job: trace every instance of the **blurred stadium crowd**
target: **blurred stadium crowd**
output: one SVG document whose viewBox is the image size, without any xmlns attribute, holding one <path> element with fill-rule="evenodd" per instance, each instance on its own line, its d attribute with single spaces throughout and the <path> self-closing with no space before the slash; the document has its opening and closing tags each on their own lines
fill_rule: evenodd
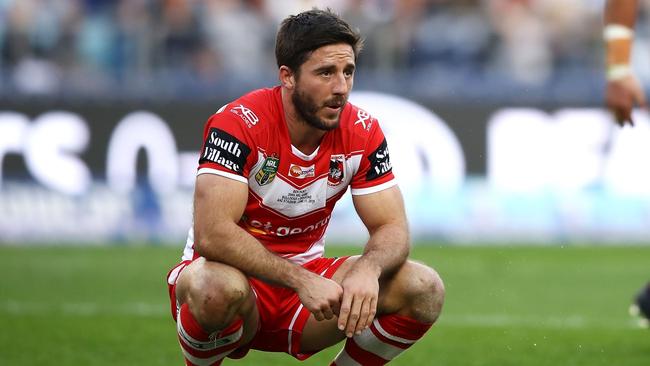
<svg viewBox="0 0 650 366">
<path fill-rule="evenodd" d="M 5 99 L 39 96 L 62 98 L 139 98 L 159 100 L 170 98 L 208 99 L 220 95 L 233 95 L 252 88 L 275 84 L 274 39 L 278 24 L 285 16 L 313 6 L 330 7 L 360 29 L 367 41 L 357 76 L 357 88 L 389 91 L 415 98 L 445 101 L 537 101 L 594 102 L 601 97 L 603 53 L 601 37 L 603 0 L 335 0 L 321 1 L 299 0 L 0 0 L 0 97 Z M 650 47 L 645 46 L 650 24 L 646 21 L 650 11 L 650 1 L 643 1 L 637 32 L 636 56 L 650 66 Z M 647 82 L 650 71 L 641 68 L 638 75 Z"/>
</svg>

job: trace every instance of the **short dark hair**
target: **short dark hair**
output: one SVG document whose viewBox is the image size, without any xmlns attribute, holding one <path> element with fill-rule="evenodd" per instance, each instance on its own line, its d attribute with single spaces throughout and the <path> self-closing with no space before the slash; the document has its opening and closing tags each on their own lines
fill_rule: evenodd
<svg viewBox="0 0 650 366">
<path fill-rule="evenodd" d="M 364 45 L 358 30 L 352 29 L 350 25 L 329 9 L 322 10 L 314 9 L 290 16 L 283 20 L 277 34 L 275 51 L 278 68 L 285 65 L 295 72 L 299 72 L 299 67 L 304 63 L 313 51 L 323 46 L 339 43 L 346 43 L 351 46 L 356 58 Z"/>
</svg>

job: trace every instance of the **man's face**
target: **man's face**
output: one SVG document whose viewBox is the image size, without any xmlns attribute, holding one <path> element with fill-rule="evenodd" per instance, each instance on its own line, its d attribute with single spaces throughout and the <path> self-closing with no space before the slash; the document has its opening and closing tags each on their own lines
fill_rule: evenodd
<svg viewBox="0 0 650 366">
<path fill-rule="evenodd" d="M 292 96 L 292 101 L 298 114 L 306 123 L 315 128 L 326 131 L 338 128 L 341 112 L 346 104 L 350 92 L 352 88 L 355 65 L 355 56 L 351 46 L 344 43 L 322 46 L 312 52 L 307 61 L 300 66 L 300 73 L 296 74 L 295 87 Z"/>
</svg>

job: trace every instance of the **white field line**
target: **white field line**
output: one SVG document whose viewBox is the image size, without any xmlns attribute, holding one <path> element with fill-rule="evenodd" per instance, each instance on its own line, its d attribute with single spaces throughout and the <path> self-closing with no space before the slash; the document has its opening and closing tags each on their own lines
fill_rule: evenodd
<svg viewBox="0 0 650 366">
<path fill-rule="evenodd" d="M 168 304 L 136 302 L 117 304 L 105 304 L 93 302 L 48 303 L 46 299 L 43 303 L 10 300 L 0 301 L 0 311 L 12 315 L 41 315 L 56 314 L 85 316 L 108 315 L 131 315 L 149 317 L 171 316 Z"/>
<path fill-rule="evenodd" d="M 636 322 L 631 318 L 619 322 L 620 317 L 595 319 L 595 318 L 575 314 L 562 316 L 539 316 L 500 314 L 452 315 L 445 315 L 444 311 L 437 323 L 442 326 L 461 327 L 483 327 L 487 328 L 494 327 L 520 327 L 544 329 L 583 329 L 590 328 L 613 329 L 623 329 L 636 328 Z"/>
<path fill-rule="evenodd" d="M 623 321 L 617 321 L 621 317 L 605 318 L 596 318 L 575 314 L 570 314 L 563 316 L 529 316 L 505 314 L 485 314 L 463 315 L 448 314 L 443 313 L 438 322 L 438 326 L 459 327 L 480 327 L 484 328 L 497 327 L 522 327 L 542 329 L 584 329 L 589 328 L 612 329 L 629 329 L 638 327 L 633 317 Z M 61 303 L 35 302 L 12 300 L 0 300 L 0 312 L 9 315 L 72 315 L 89 317 L 101 315 L 121 315 L 157 318 L 170 315 L 169 305 L 158 303 L 132 302 L 117 304 L 106 304 L 94 302 L 77 302 Z"/>
</svg>

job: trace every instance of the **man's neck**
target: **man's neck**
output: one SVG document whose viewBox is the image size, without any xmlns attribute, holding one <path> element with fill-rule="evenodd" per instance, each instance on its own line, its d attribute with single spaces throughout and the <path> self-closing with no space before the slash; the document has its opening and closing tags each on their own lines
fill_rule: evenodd
<svg viewBox="0 0 650 366">
<path fill-rule="evenodd" d="M 323 137 L 328 132 L 313 127 L 304 121 L 298 114 L 292 102 L 289 94 L 283 89 L 282 92 L 282 101 L 285 119 L 289 133 L 290 140 L 292 145 L 306 155 L 312 154 L 318 147 Z"/>
</svg>

